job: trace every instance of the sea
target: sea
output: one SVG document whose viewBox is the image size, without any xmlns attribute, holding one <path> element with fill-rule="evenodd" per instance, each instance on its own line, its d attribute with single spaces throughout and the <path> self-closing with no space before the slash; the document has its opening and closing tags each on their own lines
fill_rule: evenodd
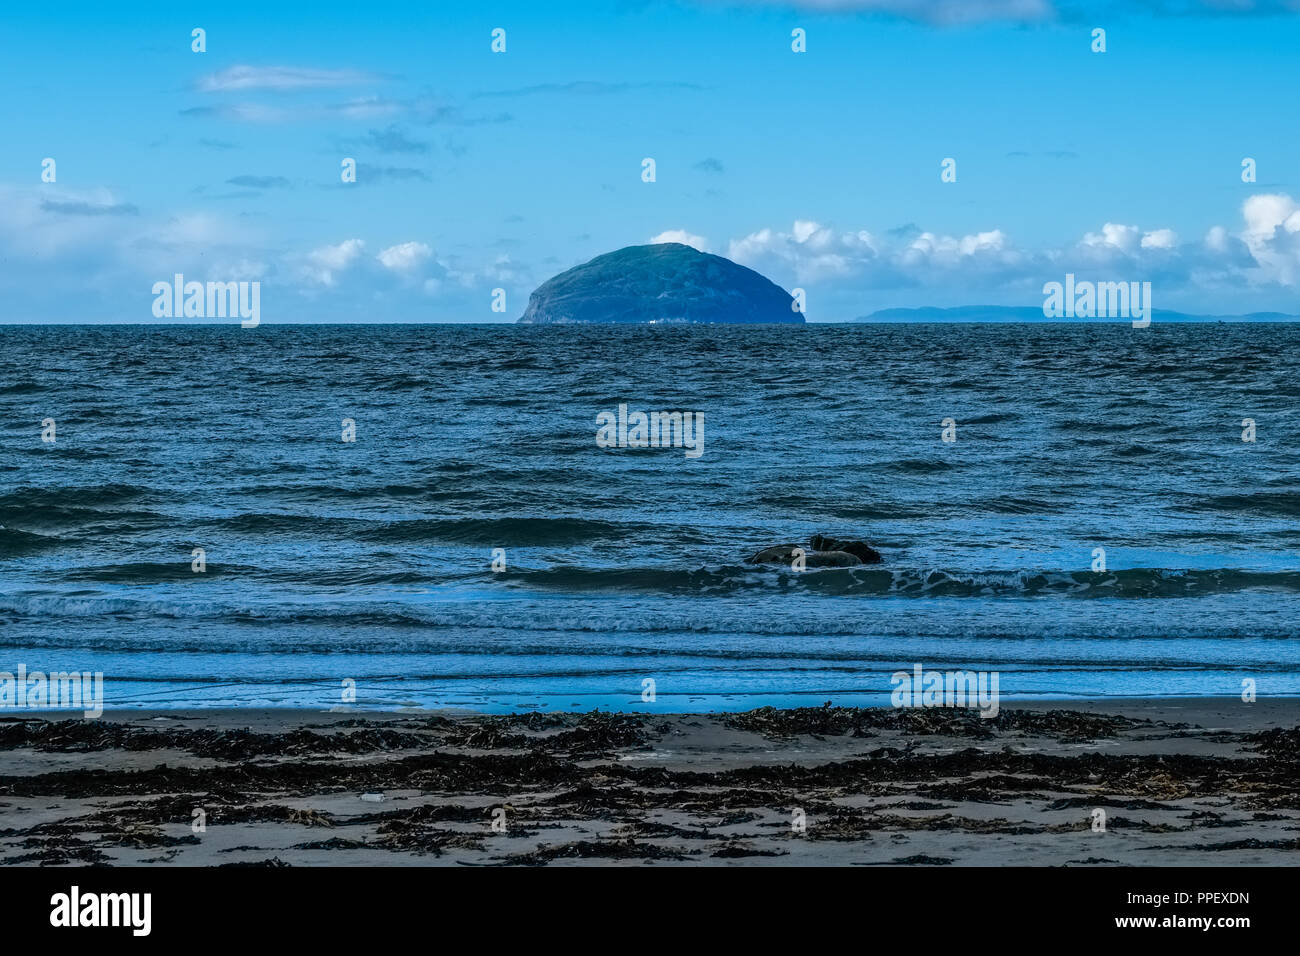
<svg viewBox="0 0 1300 956">
<path fill-rule="evenodd" d="M 889 705 L 896 672 L 924 669 L 997 673 L 1002 702 L 1103 697 L 1300 696 L 1300 324 L 867 324 L 790 326 L 164 325 L 0 327 L 0 670 L 102 672 L 107 708 L 300 707 L 694 711 L 823 704 Z M 745 558 L 769 544 L 804 543 L 817 532 L 872 542 L 882 564 L 824 569 L 747 565 Z M 627 447 L 597 441 L 600 415 L 693 412 L 700 454 L 683 447 Z"/>
</svg>

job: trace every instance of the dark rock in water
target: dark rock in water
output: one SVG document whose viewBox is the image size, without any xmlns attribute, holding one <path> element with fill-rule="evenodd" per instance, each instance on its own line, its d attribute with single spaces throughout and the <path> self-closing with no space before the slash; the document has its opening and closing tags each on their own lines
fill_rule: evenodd
<svg viewBox="0 0 1300 956">
<path fill-rule="evenodd" d="M 863 541 L 837 539 L 822 535 L 814 535 L 810 540 L 810 546 L 817 551 L 842 551 L 856 556 L 862 563 L 867 564 L 881 563 L 883 559 L 879 552 Z"/>
<path fill-rule="evenodd" d="M 794 559 L 794 551 L 801 546 L 795 545 L 777 545 L 762 550 L 746 559 L 746 563 L 757 564 L 791 564 Z"/>
<path fill-rule="evenodd" d="M 795 309 L 793 297 L 758 273 L 722 257 L 705 253 L 678 242 L 627 247 L 598 257 L 547 280 L 533 292 L 519 323 L 538 324 L 600 323 L 618 324 L 645 323 L 804 323 L 804 315 Z"/>
<path fill-rule="evenodd" d="M 814 535 L 806 548 L 800 545 L 786 544 L 768 547 L 745 559 L 746 563 L 781 565 L 792 567 L 797 557 L 796 551 L 801 551 L 805 568 L 828 567 L 850 567 L 866 564 L 882 563 L 883 559 L 874 548 L 862 541 L 837 539 L 822 535 Z"/>
</svg>

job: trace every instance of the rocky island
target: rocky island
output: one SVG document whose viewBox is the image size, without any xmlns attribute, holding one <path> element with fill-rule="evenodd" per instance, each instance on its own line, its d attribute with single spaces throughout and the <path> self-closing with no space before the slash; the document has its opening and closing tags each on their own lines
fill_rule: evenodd
<svg viewBox="0 0 1300 956">
<path fill-rule="evenodd" d="M 704 253 L 678 242 L 628 247 L 604 254 L 547 280 L 533 292 L 519 323 L 538 324 L 604 323 L 608 324 L 679 323 L 804 323 L 804 318 L 791 295 L 760 274 L 720 256 Z"/>
</svg>

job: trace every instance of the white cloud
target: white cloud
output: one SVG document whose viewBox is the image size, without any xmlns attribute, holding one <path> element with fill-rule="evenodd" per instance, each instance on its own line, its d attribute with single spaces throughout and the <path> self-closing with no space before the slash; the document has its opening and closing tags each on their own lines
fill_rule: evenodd
<svg viewBox="0 0 1300 956">
<path fill-rule="evenodd" d="M 172 218 L 156 229 L 159 242 L 164 245 L 196 248 L 199 249 L 208 248 L 236 241 L 236 236 L 227 222 L 219 217 L 205 213 L 185 213 Z"/>
<path fill-rule="evenodd" d="M 214 271 L 218 275 L 224 277 L 225 281 L 262 280 L 269 275 L 270 269 L 267 263 L 246 258 L 241 258 L 225 263 L 219 263 Z"/>
<path fill-rule="evenodd" d="M 789 233 L 767 228 L 762 229 L 728 243 L 728 258 L 760 270 L 779 268 L 792 273 L 797 282 L 803 282 L 853 274 L 856 265 L 876 258 L 875 240 L 864 231 L 837 236 L 833 230 L 812 220 L 796 220 Z"/>
<path fill-rule="evenodd" d="M 1242 210 L 1245 226 L 1242 237 L 1250 246 L 1261 245 L 1276 238 L 1279 228 L 1289 232 L 1300 230 L 1300 218 L 1295 201 L 1287 194 L 1258 194 L 1248 198 L 1244 203 Z"/>
<path fill-rule="evenodd" d="M 814 221 L 804 220 L 798 220 L 794 223 L 791 235 L 795 242 L 802 244 L 810 244 L 814 248 L 825 248 L 831 240 L 830 230 L 824 228 Z"/>
<path fill-rule="evenodd" d="M 412 241 L 392 246 L 381 251 L 376 258 L 387 270 L 403 273 L 409 273 L 415 270 L 423 262 L 431 257 L 432 249 L 424 243 Z"/>
<path fill-rule="evenodd" d="M 1108 222 L 1103 225 L 1100 233 L 1086 233 L 1082 240 L 1081 245 L 1095 248 L 1108 247 L 1125 252 L 1131 252 L 1138 243 L 1141 231 L 1137 226 L 1116 224 Z"/>
<path fill-rule="evenodd" d="M 890 248 L 868 230 L 841 232 L 812 220 L 797 220 L 789 232 L 765 228 L 730 242 L 727 253 L 733 260 L 765 272 L 774 271 L 801 283 L 865 277 L 872 283 L 914 282 L 919 274 L 953 268 L 966 268 L 968 263 L 993 262 L 1001 265 L 1017 260 L 1018 254 L 1008 249 L 1006 235 L 997 229 L 961 236 L 950 236 L 924 231 L 906 244 Z"/>
<path fill-rule="evenodd" d="M 482 277 L 490 281 L 505 283 L 516 283 L 526 280 L 526 271 L 513 261 L 510 256 L 502 254 L 498 256 L 493 262 L 482 270 Z"/>
<path fill-rule="evenodd" d="M 0 229 L 8 255 L 23 258 L 51 259 L 94 249 L 98 245 L 115 245 L 133 225 L 113 216 L 70 215 L 64 211 L 79 208 L 108 207 L 119 203 L 108 190 L 73 191 L 49 188 L 39 191 L 5 187 L 0 193 Z"/>
<path fill-rule="evenodd" d="M 1300 277 L 1300 207 L 1291 196 L 1284 194 L 1256 194 L 1243 202 L 1242 213 L 1245 225 L 1240 237 L 1259 267 L 1259 277 L 1286 285 L 1295 285 Z"/>
<path fill-rule="evenodd" d="M 1177 237 L 1173 230 L 1167 228 L 1163 228 L 1144 233 L 1140 245 L 1142 249 L 1173 249 L 1177 243 Z"/>
<path fill-rule="evenodd" d="M 346 240 L 336 245 L 320 247 L 308 253 L 306 265 L 301 270 L 302 276 L 309 282 L 332 288 L 337 283 L 336 274 L 349 268 L 360 256 L 364 248 L 364 241 L 356 238 Z"/>
<path fill-rule="evenodd" d="M 853 233 L 845 233 L 842 237 L 843 244 L 848 248 L 868 252 L 874 255 L 878 252 L 877 241 L 871 233 L 865 230 L 860 230 Z"/>
<path fill-rule="evenodd" d="M 774 247 L 776 234 L 771 228 L 764 228 L 738 240 L 731 240 L 728 247 L 728 257 L 734 261 L 744 264 L 755 261 Z"/>
<path fill-rule="evenodd" d="M 650 239 L 650 244 L 673 243 L 681 243 L 692 247 L 702 252 L 710 252 L 707 239 L 680 229 L 663 231 Z"/>
<path fill-rule="evenodd" d="M 369 119 L 393 116 L 402 112 L 407 108 L 406 104 L 388 98 L 376 97 L 359 97 L 328 107 L 329 111 L 345 118 L 352 119 Z"/>
<path fill-rule="evenodd" d="M 237 65 L 201 78 L 197 85 L 201 92 L 224 92 L 254 90 L 284 91 L 349 86 L 375 82 L 379 78 L 373 74 L 349 69 L 333 70 L 283 66 L 265 66 Z"/>
<path fill-rule="evenodd" d="M 953 264 L 961 260 L 988 253 L 1001 253 L 1006 245 L 1006 236 L 997 229 L 959 237 L 939 236 L 925 231 L 913 241 L 902 258 L 910 263 L 925 262 Z"/>
<path fill-rule="evenodd" d="M 802 287 L 819 307 L 809 309 L 816 318 L 847 318 L 882 300 L 882 289 L 889 304 L 969 304 L 982 301 L 1031 304 L 1040 299 L 1042 283 L 1070 272 L 1090 277 L 1151 281 L 1161 290 L 1163 307 L 1174 308 L 1177 297 L 1189 312 L 1204 302 L 1203 287 L 1228 294 L 1261 281 L 1293 281 L 1281 264 L 1289 261 L 1300 274 L 1300 254 L 1287 258 L 1274 250 L 1282 234 L 1300 240 L 1300 207 L 1274 202 L 1263 205 L 1250 218 L 1260 254 L 1253 257 L 1242 240 L 1221 227 L 1208 233 L 1203 243 L 1180 245 L 1177 234 L 1170 228 L 1143 229 L 1137 225 L 1105 223 L 1074 241 L 1033 249 L 1018 247 L 1006 232 L 995 227 L 958 235 L 902 227 L 879 235 L 866 230 L 841 231 L 809 219 L 797 220 L 788 231 L 767 227 L 730 241 L 728 257 L 766 275 L 785 288 Z M 1269 274 L 1260 267 L 1272 262 L 1275 266 Z"/>
<path fill-rule="evenodd" d="M 195 118 L 212 118 L 235 122 L 259 124 L 281 124 L 305 121 L 327 121 L 339 119 L 364 120 L 390 117 L 415 109 L 411 104 L 383 97 L 357 97 L 341 103 L 290 107 L 251 103 L 221 104 L 188 108 L 180 111 L 180 115 Z"/>
</svg>

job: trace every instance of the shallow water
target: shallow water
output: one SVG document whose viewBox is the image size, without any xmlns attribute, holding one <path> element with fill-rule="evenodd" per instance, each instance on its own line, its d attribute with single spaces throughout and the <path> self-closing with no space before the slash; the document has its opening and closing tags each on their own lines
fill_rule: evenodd
<svg viewBox="0 0 1300 956">
<path fill-rule="evenodd" d="M 1300 452 L 1294 434 L 1300 387 L 1300 325 L 1153 325 L 1147 329 L 1102 324 L 748 327 L 303 326 L 293 327 L 0 327 L 0 669 L 103 670 L 110 706 L 332 706 L 349 678 L 362 706 L 591 707 L 673 710 L 797 703 L 886 703 L 895 669 L 997 670 L 1002 697 L 1234 695 L 1253 677 L 1262 696 L 1300 694 Z M 705 450 L 598 448 L 596 416 L 622 403 L 634 410 L 703 412 Z M 756 568 L 742 559 L 765 544 L 804 541 L 815 532 L 869 538 L 886 557 L 882 566 L 802 572 Z M 206 550 L 206 572 L 191 571 L 192 548 Z M 1243 417 L 1256 421 L 1257 442 L 1242 442 Z M 42 419 L 56 420 L 56 442 L 41 441 Z M 956 420 L 956 442 L 941 441 L 943 419 Z M 356 442 L 341 441 L 344 418 L 356 420 Z M 644 679 L 655 680 L 656 703 L 641 703 Z M 1106 572 L 1091 571 L 1097 547 L 1105 548 Z M 504 548 L 505 570 L 492 570 L 494 548 Z"/>
</svg>

